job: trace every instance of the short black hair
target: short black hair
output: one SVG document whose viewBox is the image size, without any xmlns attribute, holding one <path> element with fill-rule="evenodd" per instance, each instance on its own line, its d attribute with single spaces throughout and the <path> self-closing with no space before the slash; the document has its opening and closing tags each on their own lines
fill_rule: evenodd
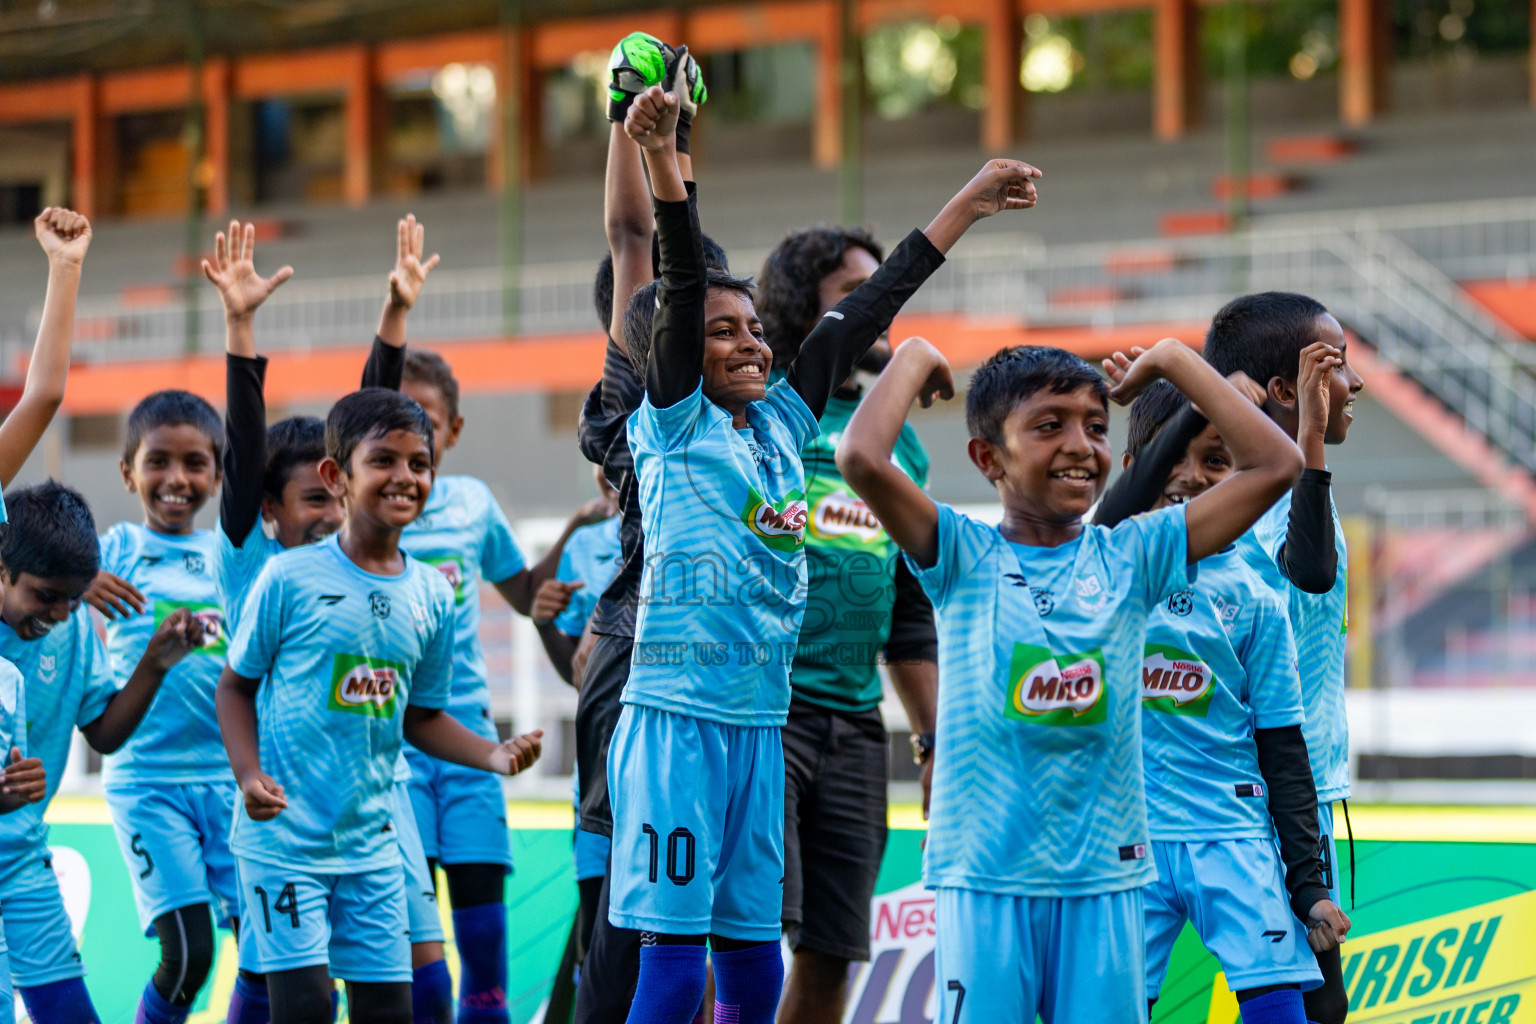
<svg viewBox="0 0 1536 1024">
<path fill-rule="evenodd" d="M 625 344 L 630 361 L 643 378 L 649 356 L 658 297 L 659 281 L 654 280 L 636 290 L 626 309 L 623 325 Z M 752 279 L 735 277 L 727 271 L 711 267 L 706 275 L 708 289 L 722 289 L 735 291 L 753 300 L 755 286 Z"/>
<path fill-rule="evenodd" d="M 819 293 L 821 282 L 838 268 L 850 249 L 860 248 L 868 252 L 878 263 L 883 261 L 883 249 L 865 228 L 817 225 L 787 234 L 765 260 L 758 282 L 757 311 L 763 324 L 765 337 L 773 352 L 774 365 L 786 368 L 797 356 L 802 343 L 815 327 L 821 315 Z"/>
<path fill-rule="evenodd" d="M 93 579 L 99 570 L 100 549 L 93 515 L 84 497 L 77 491 L 52 479 L 36 485 L 12 490 L 4 498 L 10 527 L 0 545 L 0 560 L 13 584 L 22 572 L 41 578 Z"/>
<path fill-rule="evenodd" d="M 596 311 L 605 335 L 611 333 L 614 284 L 614 274 L 612 256 L 610 251 L 601 258 L 594 281 L 593 298 Z M 706 267 L 729 271 L 728 258 L 723 248 L 707 235 L 702 235 L 703 250 Z M 652 276 L 657 279 L 660 275 L 660 259 L 659 236 L 653 231 L 652 238 Z"/>
<path fill-rule="evenodd" d="M 1132 404 L 1128 412 L 1126 451 L 1133 459 L 1139 457 L 1141 452 L 1156 436 L 1164 424 L 1188 405 L 1188 399 L 1168 380 L 1157 380 L 1143 391 Z"/>
<path fill-rule="evenodd" d="M 1108 409 L 1108 388 L 1099 372 L 1082 358 L 1070 352 L 1054 347 L 1025 345 L 1002 348 L 979 367 L 973 376 L 966 397 L 966 421 L 970 434 L 994 444 L 1003 444 L 1003 423 L 1017 406 L 1039 391 L 1046 390 L 1054 394 L 1066 394 L 1083 387 L 1090 387 Z"/>
<path fill-rule="evenodd" d="M 449 364 L 441 355 L 426 349 L 410 348 L 405 355 L 403 380 L 423 384 L 437 389 L 442 396 L 450 419 L 458 418 L 460 393 L 458 382 Z"/>
<path fill-rule="evenodd" d="M 132 464 L 146 434 L 157 427 L 191 425 L 207 436 L 213 451 L 213 460 L 216 471 L 221 471 L 224 434 L 222 421 L 212 406 L 202 398 L 184 390 L 161 390 L 148 395 L 139 402 L 130 413 L 127 422 L 123 461 Z"/>
<path fill-rule="evenodd" d="M 404 430 L 418 435 L 426 441 L 429 451 L 435 455 L 433 427 L 430 418 L 416 401 L 397 391 L 384 388 L 366 388 L 344 396 L 332 406 L 325 423 L 325 453 L 350 473 L 350 459 L 357 446 L 367 439 L 380 438 L 395 430 Z"/>
<path fill-rule="evenodd" d="M 266 435 L 266 459 L 263 476 L 263 492 L 280 503 L 283 491 L 296 466 L 306 463 L 318 463 L 325 455 L 325 422 L 316 417 L 308 416 L 297 416 L 284 419 L 268 427 Z"/>
<path fill-rule="evenodd" d="M 1207 361 L 1225 376 L 1240 370 L 1265 389 L 1275 376 L 1292 383 L 1297 379 L 1301 350 L 1319 340 L 1317 319 L 1329 312 L 1324 305 L 1308 296 L 1285 292 L 1262 292 L 1242 296 L 1226 304 L 1214 317 L 1204 343 L 1203 353 Z"/>
</svg>

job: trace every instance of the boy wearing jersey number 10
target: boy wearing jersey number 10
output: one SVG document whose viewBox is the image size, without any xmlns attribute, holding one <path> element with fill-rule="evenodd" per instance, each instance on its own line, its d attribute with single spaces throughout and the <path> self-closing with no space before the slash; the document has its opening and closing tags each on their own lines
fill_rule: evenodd
<svg viewBox="0 0 1536 1024">
<path fill-rule="evenodd" d="M 1138 358 L 1112 392 L 1094 368 L 1073 354 L 1045 347 L 1004 348 L 976 370 L 966 401 L 969 458 L 997 490 L 1005 513 L 1000 527 L 988 526 L 933 501 L 889 459 L 912 401 L 954 393 L 948 363 L 930 343 L 909 338 L 853 417 L 837 454 L 838 466 L 905 553 L 939 612 L 941 679 L 925 883 L 937 890 L 935 983 L 945 1024 L 1042 1019 L 1047 1024 L 1139 1024 L 1147 1018 L 1142 888 L 1156 878 L 1148 844 L 1141 750 L 1140 674 L 1148 617 L 1157 604 L 1191 586 L 1194 564 L 1233 543 L 1291 483 L 1300 468 L 1300 454 L 1282 433 L 1190 349 L 1168 338 Z M 1238 472 L 1192 502 L 1128 520 L 1112 530 L 1082 523 L 1110 473 L 1107 400 L 1128 401 L 1157 378 L 1168 378 L 1205 411 L 1231 445 Z"/>
<path fill-rule="evenodd" d="M 404 1022 L 411 1020 L 411 956 L 391 793 L 402 736 L 431 755 L 503 775 L 518 772 L 538 758 L 540 732 L 501 744 L 473 734 L 447 714 L 453 641 L 453 592 L 438 572 L 399 550 L 400 533 L 421 513 L 433 483 L 433 431 L 419 404 L 396 392 L 369 388 L 338 400 L 327 419 L 322 479 L 330 493 L 344 500 L 344 525 L 325 541 L 289 549 L 268 561 L 249 595 L 218 691 L 219 720 L 230 762 L 244 799 L 230 842 L 239 860 L 241 894 L 250 913 L 241 963 L 266 971 L 273 1024 L 323 1024 L 331 1018 L 331 974 L 347 981 L 349 1015 L 358 1020 Z"/>
<path fill-rule="evenodd" d="M 799 452 L 813 437 L 829 396 L 888 325 L 901 304 L 942 262 L 943 254 L 976 219 L 1033 204 L 1032 167 L 1013 161 L 991 161 L 922 233 L 914 230 L 880 270 L 823 318 L 779 383 L 768 386 L 772 363 L 747 282 L 706 268 L 696 205 L 677 163 L 675 133 L 682 103 L 693 103 L 684 82 L 636 96 L 625 129 L 644 151 L 660 245 L 660 281 L 636 291 L 625 314 L 626 349 L 645 379 L 645 398 L 627 426 L 640 489 L 647 554 L 633 661 L 607 763 L 614 816 L 609 921 L 646 934 L 630 1022 L 676 1024 L 694 1019 L 704 992 L 706 940 L 711 948 L 716 984 L 715 1018 L 762 1024 L 772 1019 L 780 997 L 784 769 L 780 733 L 790 700 L 789 674 L 804 604 L 805 476 Z M 706 597 L 691 590 L 711 577 L 715 589 Z"/>
<path fill-rule="evenodd" d="M 1321 878 L 1315 792 L 1302 731 L 1303 709 L 1290 624 L 1279 599 L 1231 546 L 1201 562 L 1192 589 L 1172 595 L 1152 613 L 1142 667 L 1143 742 L 1150 835 L 1159 878 L 1145 890 L 1149 1002 L 1157 1000 L 1174 942 L 1187 919 L 1220 962 L 1246 1024 L 1306 1024 L 1303 991 L 1319 987 L 1323 980 L 1312 951 L 1333 948 L 1348 933 L 1349 920 L 1330 898 Z M 1111 528 L 1133 513 L 1187 503 L 1230 476 L 1234 462 L 1221 437 L 1170 383 L 1161 380 L 1142 393 L 1130 409 L 1125 473 L 1100 505 L 1094 522 Z M 1104 365 L 1114 379 L 1129 362 L 1118 354 Z M 1263 394 L 1246 376 L 1235 381 L 1252 399 Z"/>
</svg>

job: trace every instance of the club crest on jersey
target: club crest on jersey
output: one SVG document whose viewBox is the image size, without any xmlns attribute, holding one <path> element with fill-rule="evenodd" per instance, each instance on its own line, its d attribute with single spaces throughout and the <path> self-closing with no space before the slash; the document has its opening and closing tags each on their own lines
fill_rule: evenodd
<svg viewBox="0 0 1536 1024">
<path fill-rule="evenodd" d="M 1108 603 L 1110 596 L 1105 586 L 1097 575 L 1078 576 L 1074 581 L 1075 597 L 1085 611 L 1096 613 L 1102 610 Z"/>
<path fill-rule="evenodd" d="M 803 492 L 796 489 L 778 503 L 770 503 L 754 488 L 749 488 L 749 495 L 740 515 L 744 524 L 770 548 L 780 551 L 791 552 L 798 551 L 804 542 L 804 533 L 808 518 L 808 509 Z"/>
<path fill-rule="evenodd" d="M 216 605 L 211 603 L 170 601 L 157 598 L 154 602 L 154 622 L 157 630 L 171 614 L 180 609 L 187 609 L 201 628 L 201 638 L 193 653 L 222 656 L 227 652 L 227 639 L 224 634 L 222 610 Z"/>
<path fill-rule="evenodd" d="M 1206 717 L 1213 699 L 1215 678 L 1210 666 L 1194 655 L 1173 646 L 1149 643 L 1145 646 L 1142 674 L 1142 700 L 1144 708 L 1171 714 Z"/>
<path fill-rule="evenodd" d="M 1057 655 L 1039 646 L 1015 643 L 1010 668 L 1006 718 L 1038 724 L 1066 726 L 1099 724 L 1107 719 L 1104 676 L 1105 666 L 1102 651 L 1098 649 L 1070 655 Z"/>
<path fill-rule="evenodd" d="M 201 554 L 194 552 L 185 552 L 183 555 L 184 567 L 189 574 L 202 574 L 205 569 L 205 561 Z"/>
<path fill-rule="evenodd" d="M 398 664 L 371 658 L 363 655 L 338 655 L 334 657 L 331 689 L 328 704 L 329 710 L 382 718 L 392 717 L 396 707 L 396 697 L 404 667 Z"/>
<path fill-rule="evenodd" d="M 380 620 L 387 620 L 393 611 L 389 597 L 381 591 L 371 591 L 368 596 L 370 610 L 375 617 Z"/>
</svg>

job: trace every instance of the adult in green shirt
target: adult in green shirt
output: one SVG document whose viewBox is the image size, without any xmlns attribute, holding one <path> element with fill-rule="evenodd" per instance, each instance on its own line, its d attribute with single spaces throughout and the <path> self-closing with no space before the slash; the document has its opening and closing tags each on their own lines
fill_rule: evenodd
<svg viewBox="0 0 1536 1024">
<path fill-rule="evenodd" d="M 820 421 L 821 435 L 803 450 L 809 518 L 805 531 L 808 580 L 807 604 L 791 674 L 792 700 L 782 733 L 785 765 L 785 864 L 783 924 L 794 957 L 780 1003 L 779 1024 L 835 1024 L 843 1020 L 850 963 L 870 959 L 870 907 L 887 837 L 887 733 L 879 708 L 884 692 L 877 665 L 884 662 L 914 730 L 913 747 L 929 778 L 937 683 L 937 644 L 932 607 L 883 528 L 838 473 L 834 449 L 862 396 L 856 375 L 832 396 Z M 874 273 L 883 258 L 881 246 L 863 229 L 819 226 L 789 234 L 769 256 L 760 275 L 756 306 L 777 367 L 789 366 L 818 320 Z M 893 457 L 916 482 L 926 487 L 929 459 L 915 432 L 905 425 Z M 889 340 L 880 339 L 858 368 L 876 374 L 890 358 Z"/>
</svg>

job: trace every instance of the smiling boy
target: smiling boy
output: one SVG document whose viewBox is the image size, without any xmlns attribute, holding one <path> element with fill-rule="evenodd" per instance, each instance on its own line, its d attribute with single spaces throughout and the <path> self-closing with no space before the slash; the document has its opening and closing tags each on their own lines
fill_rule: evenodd
<svg viewBox="0 0 1536 1024">
<path fill-rule="evenodd" d="M 255 584 L 218 689 L 219 722 L 244 802 L 231 838 L 254 942 L 242 944 L 242 967 L 266 971 L 273 1024 L 323 1024 L 331 1018 L 331 971 L 347 982 L 349 1013 L 359 1020 L 401 1022 L 411 1020 L 411 961 L 399 850 L 392 823 L 394 771 L 403 737 L 430 755 L 505 775 L 521 771 L 539 755 L 539 732 L 500 744 L 473 734 L 445 713 L 451 676 L 454 595 L 439 572 L 399 550 L 400 533 L 421 514 L 433 482 L 433 430 L 420 405 L 395 391 L 369 388 L 338 400 L 327 418 L 327 454 L 320 471 L 328 489 L 346 502 L 342 529 L 322 542 L 287 550 L 268 562 Z"/>
<path fill-rule="evenodd" d="M 890 458 L 912 400 L 953 394 L 948 364 L 931 344 L 909 338 L 854 415 L 837 454 L 839 468 L 906 554 L 939 612 L 941 679 L 931 821 L 925 854 L 925 883 L 936 890 L 938 1016 L 945 1022 L 1026 1021 L 1138 1024 L 1146 1019 L 1142 888 L 1156 876 L 1148 852 L 1140 741 L 1140 671 L 1147 618 L 1154 604 L 1190 587 L 1191 565 L 1233 542 L 1287 486 L 1300 468 L 1300 457 L 1286 437 L 1191 351 L 1170 338 L 1137 359 L 1112 393 L 1094 369 L 1067 351 L 1038 347 L 1004 348 L 976 370 L 966 402 L 970 460 L 996 488 L 1005 513 L 1000 527 L 988 526 L 932 501 Z M 1171 379 L 1233 440 L 1237 473 L 1193 502 L 1126 521 L 1112 531 L 1082 522 L 1110 473 L 1107 400 L 1127 401 L 1158 377 Z"/>
</svg>

